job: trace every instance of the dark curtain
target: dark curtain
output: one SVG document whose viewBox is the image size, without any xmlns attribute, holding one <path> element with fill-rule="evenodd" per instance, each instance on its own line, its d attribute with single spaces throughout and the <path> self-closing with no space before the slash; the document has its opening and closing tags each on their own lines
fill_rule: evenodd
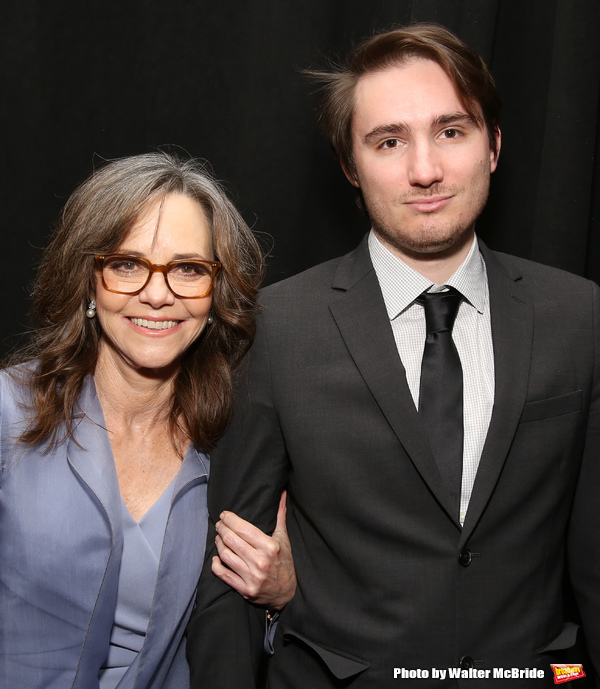
<svg viewBox="0 0 600 689">
<path fill-rule="evenodd" d="M 138 1 L 4 0 L 0 9 L 2 103 L 0 118 L 5 143 L 2 177 L 1 351 L 6 351 L 28 327 L 28 296 L 36 264 L 59 210 L 73 188 L 102 160 L 164 147 L 207 159 L 269 251 L 269 281 L 274 281 L 352 249 L 369 226 L 354 204 L 354 194 L 315 123 L 313 87 L 300 72 L 305 67 L 324 67 L 326 57 L 342 57 L 359 40 L 378 30 L 416 21 L 435 21 L 448 26 L 485 56 L 504 99 L 502 151 L 488 206 L 477 228 L 490 247 L 524 256 L 600 280 L 599 196 L 600 178 L 596 153 L 599 147 L 600 7 L 598 0 L 359 0 L 304 2 L 289 0 L 262 0 L 213 3 L 200 0 Z"/>
</svg>

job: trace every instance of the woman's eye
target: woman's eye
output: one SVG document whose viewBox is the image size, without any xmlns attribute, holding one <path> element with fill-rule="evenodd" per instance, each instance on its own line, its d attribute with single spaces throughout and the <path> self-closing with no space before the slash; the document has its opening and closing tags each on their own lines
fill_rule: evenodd
<svg viewBox="0 0 600 689">
<path fill-rule="evenodd" d="M 196 278 L 203 277 L 210 274 L 210 270 L 209 267 L 201 263 L 186 263 L 182 264 L 178 264 L 171 269 L 170 273 L 178 277 Z"/>
<path fill-rule="evenodd" d="M 125 273 L 129 273 L 139 271 L 141 268 L 140 264 L 137 261 L 120 259 L 110 260 L 105 266 L 110 270 L 114 272 Z"/>
</svg>

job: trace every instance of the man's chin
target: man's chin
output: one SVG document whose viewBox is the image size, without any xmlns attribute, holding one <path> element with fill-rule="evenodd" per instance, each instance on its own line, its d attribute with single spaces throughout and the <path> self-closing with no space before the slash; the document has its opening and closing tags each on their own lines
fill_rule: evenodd
<svg viewBox="0 0 600 689">
<path fill-rule="evenodd" d="M 424 242 L 411 245 L 404 246 L 403 251 L 408 255 L 415 257 L 426 255 L 432 258 L 438 256 L 441 258 L 455 253 L 461 249 L 464 245 L 464 241 L 460 241 L 457 239 L 452 240 Z"/>
<path fill-rule="evenodd" d="M 432 258 L 445 258 L 461 251 L 467 243 L 471 242 L 474 231 L 474 227 L 462 228 L 442 235 L 424 232 L 419 237 L 407 237 L 387 231 L 382 232 L 380 228 L 374 227 L 375 232 L 383 242 L 400 253 L 416 259 L 425 257 Z"/>
</svg>

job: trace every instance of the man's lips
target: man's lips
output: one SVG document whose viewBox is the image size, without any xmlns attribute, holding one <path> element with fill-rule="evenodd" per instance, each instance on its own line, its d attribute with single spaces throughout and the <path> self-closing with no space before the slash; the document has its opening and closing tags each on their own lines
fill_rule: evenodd
<svg viewBox="0 0 600 689">
<path fill-rule="evenodd" d="M 425 197 L 410 198 L 404 202 L 407 205 L 414 211 L 423 213 L 434 212 L 439 210 L 446 206 L 451 199 L 453 195 L 439 195 L 435 196 Z"/>
</svg>

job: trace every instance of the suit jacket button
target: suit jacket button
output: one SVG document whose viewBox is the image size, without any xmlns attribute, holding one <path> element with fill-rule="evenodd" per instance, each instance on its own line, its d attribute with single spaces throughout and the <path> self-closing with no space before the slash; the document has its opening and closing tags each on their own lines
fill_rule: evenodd
<svg viewBox="0 0 600 689">
<path fill-rule="evenodd" d="M 472 555 L 471 551 L 467 548 L 463 548 L 459 555 L 459 562 L 464 568 L 470 565 L 472 561 Z"/>
<path fill-rule="evenodd" d="M 468 670 L 474 668 L 475 663 L 473 659 L 469 656 L 464 656 L 460 659 L 459 663 L 459 667 L 463 670 Z"/>
</svg>

